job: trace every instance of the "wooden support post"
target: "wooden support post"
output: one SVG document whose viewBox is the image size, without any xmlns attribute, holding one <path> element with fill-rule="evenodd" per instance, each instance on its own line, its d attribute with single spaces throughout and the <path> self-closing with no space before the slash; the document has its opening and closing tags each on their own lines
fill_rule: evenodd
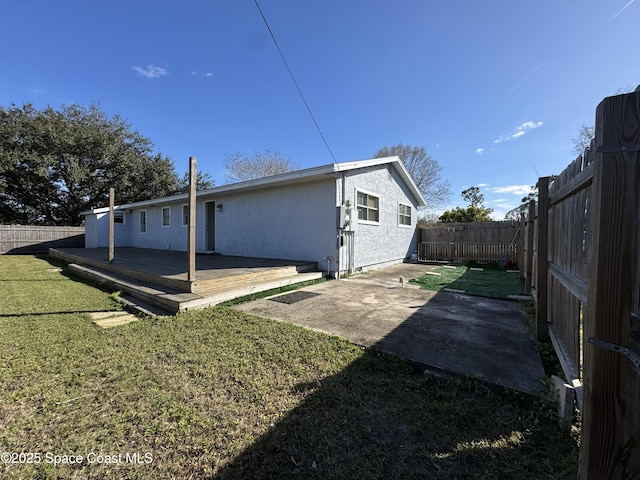
<svg viewBox="0 0 640 480">
<path fill-rule="evenodd" d="M 109 226 L 108 253 L 108 262 L 113 263 L 115 258 L 114 235 L 114 219 L 115 197 L 114 188 L 109 188 Z"/>
<path fill-rule="evenodd" d="M 547 302 L 548 294 L 547 290 L 548 278 L 548 243 L 549 239 L 548 222 L 549 198 L 549 177 L 540 177 L 538 183 L 537 242 L 537 285 L 535 286 L 537 295 L 536 322 L 536 338 L 539 340 L 545 340 L 549 336 L 547 323 L 548 313 L 548 307 Z"/>
<path fill-rule="evenodd" d="M 534 232 L 536 208 L 536 202 L 533 200 L 529 201 L 527 225 L 525 231 L 526 252 L 526 256 L 524 260 L 525 264 L 525 291 L 528 295 L 531 293 L 532 283 L 533 263 L 534 239 Z"/>
<path fill-rule="evenodd" d="M 640 92 L 603 99 L 597 109 L 595 129 L 597 148 L 591 192 L 591 245 L 589 269 L 589 281 L 585 327 L 584 404 L 579 472 L 579 478 L 585 480 L 622 478 L 621 460 L 625 439 L 625 417 L 631 414 L 627 410 L 626 391 L 631 363 L 623 354 L 589 343 L 588 339 L 595 339 L 628 348 L 630 334 L 633 275 L 637 245 L 637 230 L 640 181 L 640 152 L 634 151 L 640 143 Z"/>
<path fill-rule="evenodd" d="M 189 157 L 189 214 L 188 237 L 188 273 L 187 277 L 189 282 L 194 282 L 196 269 L 195 262 L 196 240 L 196 208 L 197 176 L 196 169 L 197 161 L 196 157 Z"/>
</svg>

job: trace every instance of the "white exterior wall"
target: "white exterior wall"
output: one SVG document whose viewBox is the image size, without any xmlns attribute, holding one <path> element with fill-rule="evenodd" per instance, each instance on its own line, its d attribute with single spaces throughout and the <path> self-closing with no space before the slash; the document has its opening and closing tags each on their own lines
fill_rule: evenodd
<svg viewBox="0 0 640 480">
<path fill-rule="evenodd" d="M 206 202 L 214 202 L 223 207 L 215 209 L 215 252 L 230 255 L 315 261 L 320 269 L 335 273 L 337 260 L 342 272 L 351 267 L 356 271 L 365 270 L 401 262 L 416 252 L 417 201 L 391 162 L 362 168 L 353 168 L 314 178 L 299 183 L 258 186 L 253 190 L 212 192 L 198 197 L 196 215 L 196 252 L 207 251 L 206 226 Z M 182 207 L 188 200 L 182 198 L 155 205 L 153 200 L 126 209 L 124 225 L 115 224 L 115 246 L 126 246 L 187 251 L 187 226 L 182 224 Z M 108 211 L 100 210 L 85 216 L 86 248 L 108 247 Z M 358 190 L 379 198 L 379 221 L 374 223 L 358 221 L 357 196 Z M 348 229 L 353 233 L 340 238 L 338 228 L 338 207 L 347 200 L 352 204 L 352 221 Z M 401 203 L 411 206 L 411 225 L 399 225 L 399 207 Z M 171 226 L 162 227 L 162 207 L 171 207 Z M 140 212 L 143 208 L 147 213 L 147 232 L 140 233 Z M 352 256 L 348 247 L 338 247 L 339 239 L 354 248 Z"/>
<path fill-rule="evenodd" d="M 182 206 L 183 202 L 177 203 L 165 204 L 157 206 L 149 206 L 131 209 L 131 213 L 127 213 L 129 221 L 129 246 L 141 248 L 162 249 L 166 249 L 182 251 L 186 251 L 188 240 L 188 227 L 182 225 Z M 140 210 L 146 210 L 147 220 L 147 230 L 145 234 L 140 232 Z M 170 216 L 170 226 L 166 227 L 162 225 L 162 208 L 169 208 L 171 213 Z"/>
<path fill-rule="evenodd" d="M 222 208 L 215 211 L 215 251 L 219 254 L 313 261 L 317 262 L 320 269 L 327 270 L 327 257 L 336 257 L 337 214 L 335 200 L 335 180 L 329 178 L 325 180 L 233 194 L 225 194 L 198 199 L 196 210 L 196 252 L 206 252 L 206 218 L 205 203 L 215 201 L 217 205 L 222 204 Z M 116 246 L 187 251 L 188 227 L 182 224 L 182 206 L 187 202 L 181 201 L 174 203 L 131 208 L 126 211 L 125 225 L 116 224 L 115 237 Z M 85 248 L 108 247 L 108 213 L 86 214 L 85 223 L 87 233 Z M 171 227 L 162 227 L 162 208 L 171 208 Z M 147 210 L 147 233 L 140 233 L 140 210 Z"/>
<path fill-rule="evenodd" d="M 336 257 L 337 214 L 335 200 L 335 180 L 330 178 L 325 180 L 220 196 L 215 200 L 223 205 L 221 211 L 216 212 L 216 251 L 222 254 L 232 255 L 317 261 L 320 269 L 326 269 L 328 257 Z"/>
<path fill-rule="evenodd" d="M 416 235 L 417 209 L 416 201 L 396 172 L 389 164 L 365 169 L 347 172 L 346 179 L 345 199 L 350 200 L 353 206 L 353 215 L 351 227 L 353 231 L 354 253 L 353 267 L 356 271 L 377 268 L 404 261 L 417 251 Z M 357 205 L 357 190 L 379 197 L 379 223 L 373 224 L 358 220 Z M 400 202 L 411 206 L 411 226 L 399 225 L 399 206 Z"/>
<path fill-rule="evenodd" d="M 94 214 L 85 215 L 85 248 L 108 247 L 109 231 L 109 215 L 107 211 Z M 126 246 L 130 245 L 129 223 L 131 220 L 131 213 L 125 213 L 124 224 L 114 224 L 114 243 L 116 247 Z"/>
</svg>

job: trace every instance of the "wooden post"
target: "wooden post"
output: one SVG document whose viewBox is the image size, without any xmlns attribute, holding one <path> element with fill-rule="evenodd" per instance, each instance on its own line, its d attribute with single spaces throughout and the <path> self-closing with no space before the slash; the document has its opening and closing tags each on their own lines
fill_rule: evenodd
<svg viewBox="0 0 640 480">
<path fill-rule="evenodd" d="M 626 407 L 626 388 L 631 362 L 622 354 L 591 343 L 590 338 L 625 347 L 629 346 L 633 274 L 637 244 L 637 230 L 640 181 L 640 153 L 635 151 L 640 143 L 640 92 L 603 99 L 596 111 L 596 152 L 591 202 L 592 215 L 588 294 L 585 327 L 584 404 L 579 472 L 579 478 L 584 480 L 605 479 L 618 479 L 622 477 L 621 461 L 624 442 Z"/>
<path fill-rule="evenodd" d="M 115 197 L 114 188 L 109 188 L 109 226 L 108 253 L 108 262 L 113 263 L 115 258 L 114 235 L 114 219 Z"/>
<path fill-rule="evenodd" d="M 527 294 L 531 294 L 532 282 L 532 276 L 533 268 L 532 264 L 533 260 L 534 240 L 535 212 L 536 204 L 532 199 L 529 203 L 527 225 L 525 230 L 526 256 L 524 261 L 525 265 L 525 291 Z"/>
<path fill-rule="evenodd" d="M 195 264 L 196 236 L 196 206 L 197 178 L 196 169 L 197 161 L 196 157 L 189 157 L 189 214 L 188 237 L 188 273 L 187 277 L 189 282 L 194 282 L 196 269 Z"/>
<path fill-rule="evenodd" d="M 538 233 L 537 236 L 537 282 L 536 289 L 537 297 L 536 320 L 536 338 L 539 340 L 545 340 L 549 335 L 547 322 L 548 314 L 548 307 L 547 302 L 548 294 L 547 290 L 548 278 L 548 243 L 549 239 L 548 222 L 549 198 L 549 177 L 540 177 L 538 183 L 538 201 L 537 224 Z"/>
</svg>

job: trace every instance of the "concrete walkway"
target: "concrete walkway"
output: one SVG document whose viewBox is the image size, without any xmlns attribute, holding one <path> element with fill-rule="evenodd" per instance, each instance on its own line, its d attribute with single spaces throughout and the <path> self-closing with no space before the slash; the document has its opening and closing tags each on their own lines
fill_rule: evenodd
<svg viewBox="0 0 640 480">
<path fill-rule="evenodd" d="M 243 304 L 234 308 L 253 314 L 286 321 L 343 337 L 355 343 L 404 357 L 423 367 L 453 372 L 529 393 L 538 393 L 542 388 L 543 368 L 523 311 L 518 302 L 489 299 L 454 293 L 427 291 L 406 283 L 403 289 L 400 280 L 401 275 L 407 280 L 423 275 L 435 267 L 419 264 L 401 264 L 338 281 L 331 281 L 305 288 L 301 290 Z"/>
</svg>

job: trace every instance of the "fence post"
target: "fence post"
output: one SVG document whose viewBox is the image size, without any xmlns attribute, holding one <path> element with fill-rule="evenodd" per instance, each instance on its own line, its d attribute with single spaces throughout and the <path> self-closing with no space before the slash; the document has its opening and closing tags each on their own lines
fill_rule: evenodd
<svg viewBox="0 0 640 480">
<path fill-rule="evenodd" d="M 531 293 L 532 283 L 532 272 L 533 252 L 535 216 L 535 200 L 530 200 L 528 210 L 528 215 L 525 232 L 526 256 L 524 261 L 525 263 L 525 291 L 527 294 Z"/>
<path fill-rule="evenodd" d="M 539 340 L 545 340 L 549 336 L 547 323 L 548 313 L 548 307 L 547 302 L 548 294 L 547 290 L 548 278 L 548 239 L 549 235 L 548 228 L 549 192 L 549 177 L 540 177 L 538 183 L 538 202 L 537 225 L 538 232 L 537 237 L 537 280 L 536 291 L 537 297 L 536 320 L 536 338 Z"/>
<path fill-rule="evenodd" d="M 637 230 L 640 175 L 640 153 L 635 151 L 640 143 L 640 92 L 603 99 L 596 111 L 596 156 L 592 189 L 591 247 L 589 269 L 589 283 L 585 326 L 584 405 L 579 473 L 579 478 L 585 480 L 622 478 L 621 462 L 624 443 L 626 399 L 626 391 L 630 362 L 623 354 L 594 345 L 591 341 L 598 340 L 628 348 L 630 334 L 633 269 L 637 247 Z"/>
</svg>

